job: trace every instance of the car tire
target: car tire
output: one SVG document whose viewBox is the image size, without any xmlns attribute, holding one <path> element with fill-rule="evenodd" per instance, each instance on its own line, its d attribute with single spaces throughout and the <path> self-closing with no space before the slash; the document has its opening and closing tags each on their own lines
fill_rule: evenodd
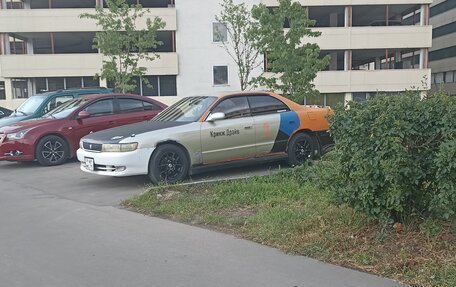
<svg viewBox="0 0 456 287">
<path fill-rule="evenodd" d="M 315 154 L 317 149 L 317 144 L 314 140 L 311 135 L 303 133 L 298 133 L 289 141 L 288 148 L 288 163 L 292 166 L 301 165 L 309 160 L 314 159 Z"/>
<path fill-rule="evenodd" d="M 170 144 L 165 144 L 160 146 L 156 149 L 151 157 L 149 164 L 149 170 L 148 175 L 151 181 L 155 184 L 159 184 L 163 183 L 172 184 L 182 181 L 188 176 L 190 164 L 186 153 L 183 149 L 176 145 Z"/>
<path fill-rule="evenodd" d="M 41 165 L 46 166 L 53 166 L 60 165 L 66 162 L 69 156 L 69 147 L 67 142 L 63 138 L 53 135 L 49 135 L 51 136 L 46 136 L 41 139 L 38 143 L 36 149 L 36 158 Z"/>
</svg>

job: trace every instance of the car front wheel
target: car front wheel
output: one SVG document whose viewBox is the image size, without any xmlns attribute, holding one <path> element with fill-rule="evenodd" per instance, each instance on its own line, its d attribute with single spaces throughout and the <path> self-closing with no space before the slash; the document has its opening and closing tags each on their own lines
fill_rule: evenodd
<svg viewBox="0 0 456 287">
<path fill-rule="evenodd" d="M 156 149 L 151 158 L 149 165 L 149 171 L 148 175 L 151 181 L 155 184 L 166 183 L 173 184 L 182 181 L 187 177 L 189 170 L 189 161 L 185 152 L 182 148 L 172 144 L 167 144 L 160 146 Z"/>
<path fill-rule="evenodd" d="M 69 147 L 66 141 L 60 137 L 51 135 L 52 136 L 47 136 L 41 139 L 38 144 L 36 150 L 36 158 L 41 165 L 46 166 L 51 166 L 60 165 L 66 162 L 69 156 Z"/>
<path fill-rule="evenodd" d="M 314 155 L 314 151 L 316 150 L 316 143 L 310 135 L 302 133 L 298 133 L 290 140 L 288 148 L 288 163 L 293 166 L 303 164 L 307 161 L 313 159 Z"/>
</svg>

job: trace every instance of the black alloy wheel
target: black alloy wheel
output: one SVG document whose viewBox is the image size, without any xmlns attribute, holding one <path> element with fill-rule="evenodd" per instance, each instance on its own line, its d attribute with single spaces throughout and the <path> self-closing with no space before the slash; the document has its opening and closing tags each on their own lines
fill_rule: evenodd
<svg viewBox="0 0 456 287">
<path fill-rule="evenodd" d="M 149 177 L 154 184 L 164 183 L 168 183 L 173 184 L 179 182 L 183 180 L 187 177 L 189 169 L 189 162 L 186 153 L 178 146 L 171 144 L 164 144 L 166 145 L 159 146 L 152 156 L 149 165 Z"/>
<path fill-rule="evenodd" d="M 298 133 L 290 140 L 288 148 L 288 161 L 290 165 L 301 165 L 309 160 L 313 159 L 315 154 L 316 148 L 316 143 L 310 135 L 302 133 Z"/>
</svg>

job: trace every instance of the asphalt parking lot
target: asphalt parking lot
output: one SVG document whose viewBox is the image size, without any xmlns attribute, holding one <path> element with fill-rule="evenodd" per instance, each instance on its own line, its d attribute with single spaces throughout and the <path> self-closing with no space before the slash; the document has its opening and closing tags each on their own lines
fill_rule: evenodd
<svg viewBox="0 0 456 287">
<path fill-rule="evenodd" d="M 142 192 L 151 184 L 147 176 L 140 176 L 120 178 L 102 176 L 94 175 L 82 172 L 79 168 L 79 162 L 73 160 L 61 166 L 53 167 L 44 167 L 35 162 L 0 162 L 0 181 L 13 182 L 25 187 L 30 187 L 58 197 L 99 206 L 117 206 L 124 199 Z M 266 175 L 281 168 L 284 164 L 280 162 L 268 163 L 270 164 L 250 165 L 245 167 L 226 169 L 202 173 L 193 176 L 186 182 L 199 182 L 201 181 L 237 178 L 258 175 Z"/>
<path fill-rule="evenodd" d="M 57 167 L 42 167 L 34 163 L 9 163 L 1 162 L 0 167 L 0 286 L 17 287 L 31 286 L 38 287 L 67 287 L 98 286 L 103 287 L 148 286 L 172 287 L 183 286 L 214 287 L 252 286 L 339 287 L 386 287 L 401 286 L 395 282 L 352 270 L 330 265 L 304 257 L 287 255 L 275 249 L 220 233 L 131 212 L 117 207 L 121 200 L 135 194 L 141 193 L 148 184 L 147 177 L 115 178 L 87 175 L 79 170 L 79 163 L 73 162 Z M 278 169 L 279 163 L 268 165 L 259 165 L 202 174 L 192 177 L 192 181 L 211 180 L 222 178 L 242 177 L 254 174 L 265 174 Z"/>
</svg>

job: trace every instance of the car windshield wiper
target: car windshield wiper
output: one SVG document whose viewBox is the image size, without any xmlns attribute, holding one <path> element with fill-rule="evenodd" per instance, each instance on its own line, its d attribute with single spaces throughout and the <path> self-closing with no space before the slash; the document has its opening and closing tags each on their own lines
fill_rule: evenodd
<svg viewBox="0 0 456 287">
<path fill-rule="evenodd" d="M 16 115 L 18 113 L 24 114 L 22 115 L 26 116 L 28 115 L 28 114 L 24 112 L 19 110 L 15 110 Z"/>
</svg>

